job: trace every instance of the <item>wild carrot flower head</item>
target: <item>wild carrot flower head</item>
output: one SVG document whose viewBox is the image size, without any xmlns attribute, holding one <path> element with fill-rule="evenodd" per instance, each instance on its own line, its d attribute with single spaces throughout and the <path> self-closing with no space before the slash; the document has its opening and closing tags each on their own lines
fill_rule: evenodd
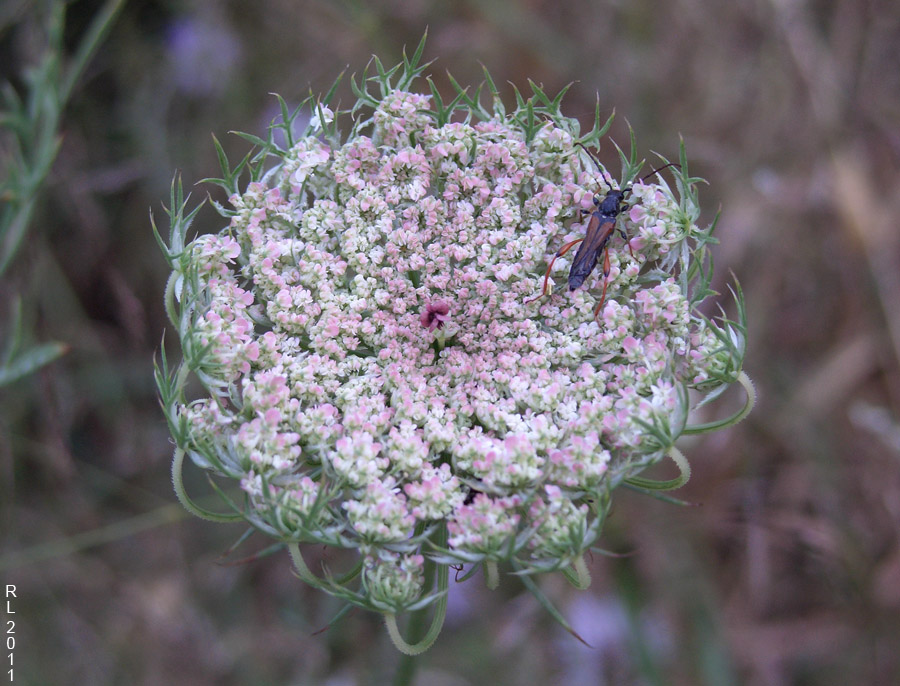
<svg viewBox="0 0 900 686">
<path fill-rule="evenodd" d="M 462 87 L 452 102 L 412 90 L 422 45 L 413 60 L 352 84 L 359 99 L 350 112 L 332 111 L 328 99 L 306 101 L 293 113 L 286 107 L 256 156 L 231 170 L 225 161 L 220 184 L 230 195 L 221 232 L 189 239 L 181 189 L 173 186 L 171 243 L 165 247 L 173 272 L 166 301 L 185 356 L 179 368 L 157 372 L 162 398 L 176 445 L 176 489 L 195 512 L 178 476 L 184 454 L 204 470 L 239 483 L 242 498 L 229 504 L 256 528 L 288 543 L 302 578 L 352 603 L 390 615 L 442 601 L 450 564 L 485 564 L 490 579 L 501 565 L 525 573 L 574 569 L 580 584 L 587 584 L 582 556 L 599 537 L 614 487 L 626 481 L 646 490 L 654 486 L 636 474 L 669 454 L 688 473 L 673 443 L 685 430 L 693 389 L 716 393 L 743 376 L 744 328 L 738 291 L 738 321 L 711 321 L 698 313 L 697 305 L 710 294 L 711 268 L 707 252 L 711 229 L 698 228 L 699 206 L 684 154 L 669 183 L 661 175 L 641 183 L 635 154 L 623 158 L 627 206 L 618 218 L 633 251 L 616 234 L 610 239 L 608 277 L 601 262 L 582 287 L 570 293 L 564 284 L 573 253 L 557 259 L 547 279 L 557 287 L 540 298 L 548 262 L 562 245 L 583 236 L 594 198 L 611 190 L 582 146 L 597 147 L 610 123 L 585 132 L 538 88 L 508 114 L 489 79 L 493 108 Z M 358 551 L 359 572 L 350 582 L 317 577 L 305 568 L 299 546 L 307 542 Z M 185 395 L 189 371 L 205 388 L 198 398 Z M 311 124 L 297 137 L 297 114 L 312 109 Z M 427 566 L 438 566 L 438 586 L 425 587 Z M 593 316 L 606 278 L 605 304 Z"/>
</svg>

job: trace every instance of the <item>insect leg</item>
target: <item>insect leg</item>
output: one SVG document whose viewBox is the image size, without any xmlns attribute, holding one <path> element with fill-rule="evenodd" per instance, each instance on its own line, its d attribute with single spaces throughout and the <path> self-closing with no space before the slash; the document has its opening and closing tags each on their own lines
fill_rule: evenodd
<svg viewBox="0 0 900 686">
<path fill-rule="evenodd" d="M 594 311 L 594 318 L 599 322 L 598 316 L 605 302 L 605 297 L 608 283 L 608 279 L 611 268 L 609 258 L 609 250 L 607 245 L 604 251 L 604 265 L 603 269 L 604 279 L 603 287 L 600 300 Z"/>
<path fill-rule="evenodd" d="M 628 235 L 624 228 L 620 226 L 617 230 L 623 239 L 627 247 L 632 258 L 636 259 L 632 249 Z"/>
<path fill-rule="evenodd" d="M 540 295 L 530 299 L 524 300 L 522 304 L 526 304 L 538 300 L 548 293 L 549 279 L 552 268 L 557 258 L 564 256 L 570 249 L 585 239 L 579 238 L 563 245 L 557 252 L 552 259 L 546 271 L 542 291 Z"/>
</svg>

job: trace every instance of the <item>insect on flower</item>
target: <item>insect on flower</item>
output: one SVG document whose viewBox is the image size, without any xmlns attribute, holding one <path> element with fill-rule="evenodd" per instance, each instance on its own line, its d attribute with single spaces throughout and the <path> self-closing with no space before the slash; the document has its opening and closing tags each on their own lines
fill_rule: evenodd
<svg viewBox="0 0 900 686">
<path fill-rule="evenodd" d="M 582 145 L 611 189 L 602 198 L 596 193 L 593 200 L 595 208 L 590 217 L 584 237 L 566 243 L 557 251 L 546 270 L 542 292 L 539 296 L 523 302 L 528 303 L 539 299 L 547 294 L 550 274 L 556 259 L 563 256 L 576 245 L 581 244 L 577 250 L 568 275 L 568 286 L 570 292 L 580 287 L 595 268 L 600 254 L 603 253 L 603 268 L 604 282 L 600 299 L 594 311 L 596 319 L 605 301 L 610 266 L 608 244 L 617 229 L 618 216 L 630 207 L 624 200 L 625 194 L 631 190 L 631 186 L 621 189 L 613 189 L 613 184 L 595 157 Z M 670 163 L 654 170 L 641 178 L 641 182 L 666 168 L 679 165 L 675 163 Z M 634 257 L 625 229 L 618 225 L 618 232 L 626 242 L 630 253 Z"/>
</svg>

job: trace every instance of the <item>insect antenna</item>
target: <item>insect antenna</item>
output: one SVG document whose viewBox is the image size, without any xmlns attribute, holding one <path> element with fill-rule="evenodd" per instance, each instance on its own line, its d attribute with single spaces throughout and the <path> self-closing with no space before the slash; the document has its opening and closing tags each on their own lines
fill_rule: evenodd
<svg viewBox="0 0 900 686">
<path fill-rule="evenodd" d="M 677 167 L 681 170 L 681 165 L 677 163 L 669 163 L 652 171 L 640 179 L 641 183 L 650 177 L 667 168 L 672 167 Z"/>
<path fill-rule="evenodd" d="M 612 180 L 607 173 L 600 164 L 598 160 L 594 154 L 585 146 L 579 142 L 576 144 L 584 149 L 594 163 L 600 173 L 611 189 L 613 188 Z"/>
</svg>

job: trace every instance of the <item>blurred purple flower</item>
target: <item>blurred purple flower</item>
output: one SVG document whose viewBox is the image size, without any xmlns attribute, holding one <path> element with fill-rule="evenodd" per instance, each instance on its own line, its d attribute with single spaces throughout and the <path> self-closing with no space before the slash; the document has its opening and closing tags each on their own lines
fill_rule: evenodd
<svg viewBox="0 0 900 686">
<path fill-rule="evenodd" d="M 241 57 L 242 49 L 238 37 L 229 27 L 213 16 L 194 15 L 184 17 L 174 22 L 169 29 L 167 39 L 173 80 L 180 91 L 199 96 L 217 95 L 225 90 Z"/>
</svg>

